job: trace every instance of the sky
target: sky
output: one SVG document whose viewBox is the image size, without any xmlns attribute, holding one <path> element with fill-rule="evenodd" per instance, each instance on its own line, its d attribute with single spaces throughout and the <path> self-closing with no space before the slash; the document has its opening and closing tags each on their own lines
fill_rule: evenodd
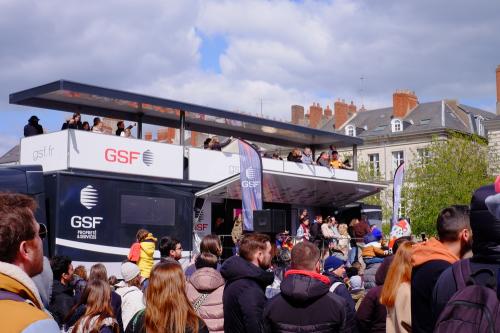
<svg viewBox="0 0 500 333">
<path fill-rule="evenodd" d="M 500 64 L 500 2 L 488 0 L 422 0 L 416 1 L 360 0 L 313 1 L 225 0 L 140 1 L 118 0 L 96 1 L 49 0 L 39 1 L 0 0 L 0 155 L 18 143 L 28 118 L 35 113 L 46 131 L 57 131 L 68 114 L 51 110 L 30 108 L 8 104 L 10 93 L 61 79 L 124 90 L 230 110 L 258 114 L 262 111 L 268 117 L 290 121 L 290 105 L 299 104 L 307 107 L 316 101 L 324 107 L 342 99 L 370 109 L 392 105 L 392 93 L 399 88 L 413 90 L 421 102 L 452 98 L 457 99 L 462 103 L 495 112 L 495 67 Z"/>
</svg>

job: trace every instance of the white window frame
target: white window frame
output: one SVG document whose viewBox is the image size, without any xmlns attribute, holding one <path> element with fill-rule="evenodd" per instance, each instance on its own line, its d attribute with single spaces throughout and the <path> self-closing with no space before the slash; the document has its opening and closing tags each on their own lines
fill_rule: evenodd
<svg viewBox="0 0 500 333">
<path fill-rule="evenodd" d="M 399 166 L 400 164 L 404 162 L 404 152 L 403 150 L 399 150 L 397 151 L 393 151 L 391 155 L 392 159 L 392 166 L 393 174 Z"/>
<path fill-rule="evenodd" d="M 418 148 L 417 151 L 418 159 L 421 164 L 425 164 L 431 157 L 430 149 L 428 148 Z"/>
<path fill-rule="evenodd" d="M 403 124 L 401 120 L 399 119 L 394 119 L 392 120 L 391 121 L 391 126 L 392 132 L 399 132 L 403 131 Z"/>
<path fill-rule="evenodd" d="M 380 175 L 380 154 L 378 153 L 374 153 L 372 154 L 368 154 L 369 163 L 370 173 L 373 173 L 373 175 Z"/>
<path fill-rule="evenodd" d="M 476 126 L 477 130 L 477 134 L 481 136 L 484 136 L 485 132 L 484 131 L 484 126 L 483 122 L 484 118 L 482 116 L 478 115 L 476 116 L 475 117 Z"/>
<path fill-rule="evenodd" d="M 354 136 L 352 137 L 356 136 L 356 130 L 354 125 L 350 125 L 346 126 L 345 130 L 345 134 L 349 136 Z"/>
</svg>

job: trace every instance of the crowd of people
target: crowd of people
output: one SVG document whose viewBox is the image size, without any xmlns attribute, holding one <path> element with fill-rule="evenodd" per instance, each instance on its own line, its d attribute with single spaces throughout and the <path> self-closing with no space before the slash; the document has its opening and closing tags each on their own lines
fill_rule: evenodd
<svg viewBox="0 0 500 333">
<path fill-rule="evenodd" d="M 73 267 L 71 257 L 55 256 L 49 260 L 43 257 L 41 239 L 47 235 L 47 229 L 33 218 L 37 206 L 32 198 L 19 194 L 0 193 L 0 316 L 5 332 L 148 332 L 452 332 L 493 332 L 499 330 L 499 293 L 496 283 L 500 277 L 500 180 L 496 189 L 494 185 L 482 187 L 474 193 L 470 206 L 451 206 L 443 209 L 436 218 L 436 237 L 417 242 L 410 234 L 401 234 L 389 247 L 380 230 L 369 224 L 365 217 L 355 218 L 348 224 L 338 224 L 334 218 L 316 216 L 311 224 L 305 210 L 301 215 L 300 242 L 290 242 L 286 235 L 279 235 L 274 242 L 268 235 L 256 233 L 238 235 L 238 252 L 221 263 L 222 246 L 218 235 L 207 235 L 202 239 L 198 256 L 184 269 L 179 262 L 182 256 L 182 244 L 174 238 L 166 236 L 158 239 L 144 228 L 138 231 L 127 258 L 121 265 L 121 279 L 109 277 L 104 264 L 96 263 L 88 272 L 84 266 Z M 152 258 L 157 247 L 162 259 L 156 264 Z"/>
<path fill-rule="evenodd" d="M 91 127 L 88 121 L 82 121 L 80 113 L 76 112 L 63 123 L 61 130 L 74 129 L 96 133 L 108 134 L 107 133 L 104 128 L 104 123 L 100 117 L 93 117 L 93 124 Z M 36 116 L 31 116 L 28 121 L 24 128 L 24 136 L 27 137 L 44 133 L 43 127 L 39 123 L 40 119 Z M 136 125 L 135 123 L 127 126 L 126 127 L 124 121 L 117 121 L 117 128 L 114 135 L 124 137 L 133 138 L 131 130 Z"/>
</svg>

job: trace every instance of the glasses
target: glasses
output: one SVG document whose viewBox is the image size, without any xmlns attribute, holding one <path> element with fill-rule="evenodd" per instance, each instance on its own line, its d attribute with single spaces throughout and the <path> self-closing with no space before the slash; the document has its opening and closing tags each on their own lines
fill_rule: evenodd
<svg viewBox="0 0 500 333">
<path fill-rule="evenodd" d="M 47 235 L 48 231 L 46 225 L 42 223 L 39 223 L 39 230 L 38 234 L 41 239 L 44 239 Z"/>
</svg>

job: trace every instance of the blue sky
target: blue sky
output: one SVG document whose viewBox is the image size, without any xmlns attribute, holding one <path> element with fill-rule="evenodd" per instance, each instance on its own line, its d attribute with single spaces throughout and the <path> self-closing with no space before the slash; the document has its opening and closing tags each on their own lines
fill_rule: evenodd
<svg viewBox="0 0 500 333">
<path fill-rule="evenodd" d="M 18 142 L 27 119 L 37 113 L 47 131 L 57 131 L 68 114 L 50 110 L 27 108 L 8 104 L 9 93 L 57 80 L 61 78 L 255 114 L 260 113 L 260 99 L 266 116 L 289 121 L 291 104 L 310 105 L 314 102 L 330 106 L 338 99 L 352 100 L 359 106 L 363 100 L 368 110 L 392 104 L 392 93 L 397 89 L 412 89 L 422 102 L 452 97 L 463 103 L 490 111 L 495 110 L 495 67 L 500 64 L 499 18 L 500 2 L 481 0 L 474 1 L 458 0 L 403 2 L 384 0 L 289 1 L 245 0 L 190 0 L 175 2 L 135 1 L 78 2 L 57 0 L 37 1 L 0 0 L 0 113 L 0 155 Z M 366 77 L 361 95 L 361 76 Z"/>
</svg>

